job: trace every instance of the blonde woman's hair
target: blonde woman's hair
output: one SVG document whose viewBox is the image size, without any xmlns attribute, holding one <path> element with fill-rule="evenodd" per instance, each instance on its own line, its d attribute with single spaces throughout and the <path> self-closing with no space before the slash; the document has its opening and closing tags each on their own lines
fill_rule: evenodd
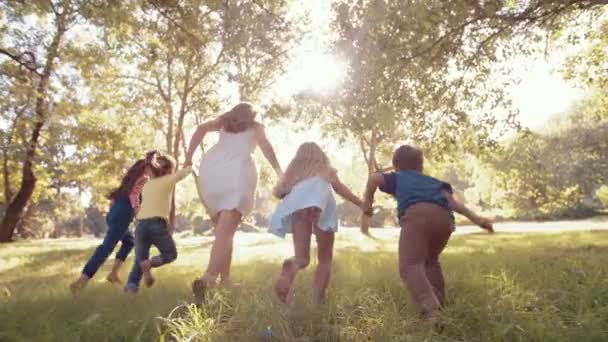
<svg viewBox="0 0 608 342">
<path fill-rule="evenodd" d="M 256 122 L 255 119 L 257 114 L 254 108 L 250 103 L 243 102 L 238 104 L 229 111 L 223 114 L 219 118 L 220 124 L 224 130 L 230 133 L 239 133 L 244 131 L 254 126 Z"/>
<path fill-rule="evenodd" d="M 320 176 L 328 179 L 328 182 L 333 175 L 334 171 L 327 156 L 315 142 L 307 142 L 300 145 L 295 156 L 292 160 L 281 178 L 273 190 L 273 195 L 281 199 L 288 194 L 297 183 L 309 177 Z"/>
</svg>

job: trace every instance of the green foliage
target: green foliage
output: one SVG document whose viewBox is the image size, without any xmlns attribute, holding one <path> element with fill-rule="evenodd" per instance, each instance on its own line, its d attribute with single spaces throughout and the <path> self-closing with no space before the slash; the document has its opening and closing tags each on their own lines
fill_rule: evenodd
<svg viewBox="0 0 608 342">
<path fill-rule="evenodd" d="M 62 236 L 81 236 L 87 228 L 85 218 L 82 214 L 82 208 L 78 197 L 70 194 L 62 194 L 39 194 L 39 197 L 28 208 L 17 232 L 21 238 L 56 238 Z M 105 231 L 105 227 L 101 228 Z"/>
<path fill-rule="evenodd" d="M 575 32 L 579 35 L 583 35 L 588 47 L 578 54 L 570 57 L 564 67 L 565 76 L 589 87 L 590 88 L 605 89 L 608 84 L 608 55 L 608 12 L 604 12 L 590 19 L 591 29 L 587 29 L 582 32 Z"/>
<path fill-rule="evenodd" d="M 68 340 L 147 341 L 162 340 L 221 341 L 504 341 L 601 341 L 605 339 L 608 313 L 608 290 L 605 285 L 608 241 L 608 233 L 519 234 L 459 236 L 452 239 L 442 258 L 442 266 L 446 276 L 449 304 L 444 312 L 442 333 L 432 332 L 421 326 L 416 316 L 410 295 L 399 279 L 397 260 L 397 237 L 374 241 L 344 231 L 336 236 L 336 249 L 328 303 L 318 308 L 309 304 L 314 264 L 298 275 L 294 307 L 288 309 L 273 303 L 270 294 L 271 284 L 280 269 L 281 258 L 291 253 L 291 240 L 259 239 L 259 234 L 238 234 L 232 276 L 239 285 L 211 290 L 207 304 L 199 308 L 193 307 L 188 282 L 198 276 L 208 257 L 210 238 L 196 241 L 179 241 L 180 255 L 175 263 L 156 269 L 157 282 L 152 289 L 143 289 L 137 296 L 129 297 L 102 279 L 111 266 L 108 262 L 79 297 L 72 298 L 66 285 L 77 277 L 83 262 L 92 252 L 97 241 L 19 242 L 4 246 L 0 253 L 0 339 L 11 341 Z M 123 268 L 120 275 L 126 277 L 129 268 Z"/>
<path fill-rule="evenodd" d="M 594 206 L 591 197 L 606 180 L 608 98 L 605 94 L 607 33 L 606 10 L 599 1 L 437 1 L 407 2 L 391 0 L 351 2 L 339 0 L 333 4 L 332 49 L 349 63 L 346 78 L 335 94 L 304 93 L 290 106 L 271 104 L 265 117 L 274 120 L 294 115 L 301 127 L 322 127 L 326 135 L 336 136 L 345 148 L 361 150 L 362 158 L 353 159 L 353 164 L 364 161 L 366 167 L 353 166 L 344 174 L 348 184 L 359 185 L 362 174 L 388 166 L 393 145 L 407 138 L 425 148 L 433 174 L 446 176 L 465 196 L 483 208 L 499 208 L 511 215 L 547 217 Z M 24 161 L 34 127 L 42 121 L 44 125 L 33 163 L 37 182 L 20 228 L 22 236 L 76 235 L 89 225 L 95 234 L 103 233 L 103 210 L 109 204 L 104 195 L 117 185 L 125 170 L 148 149 L 159 148 L 179 159 L 187 142 L 185 133 L 204 121 L 217 115 L 226 103 L 241 100 L 257 101 L 284 70 L 291 50 L 308 29 L 305 18 L 291 15 L 288 0 L 234 1 L 54 1 L 4 1 L 0 6 L 0 184 L 0 205 L 5 208 L 19 191 Z M 504 128 L 518 127 L 510 101 L 503 93 L 511 81 L 508 60 L 517 55 L 541 52 L 545 39 L 558 39 L 566 34 L 573 45 L 584 39 L 590 45 L 565 65 L 567 76 L 596 92 L 547 131 L 534 137 L 521 135 L 490 159 L 481 156 L 497 146 L 496 138 Z M 177 210 L 183 215 L 182 226 L 190 229 L 192 217 L 202 213 L 193 182 L 187 181 L 178 186 Z M 48 89 L 38 88 L 54 38 L 59 38 L 55 57 L 50 66 Z M 264 201 L 250 219 L 259 224 L 272 211 L 273 201 Z M 269 188 L 274 180 L 269 168 L 261 166 L 261 185 Z M 80 196 L 91 197 L 91 210 L 79 209 Z M 238 90 L 235 98 L 226 93 L 227 86 Z M 61 30 L 60 17 L 65 19 L 65 32 Z M 588 18 L 593 25 L 583 26 Z"/>
<path fill-rule="evenodd" d="M 177 2 L 149 1 L 44 1 L 24 2 L 10 1 L 3 5 L 0 29 L 4 43 L 14 43 L 14 47 L 0 47 L 0 96 L 2 100 L 0 146 L 2 170 L 0 203 L 7 204 L 14 196 L 19 184 L 24 152 L 34 124 L 41 119 L 34 114 L 36 75 L 27 74 L 30 69 L 41 69 L 45 52 L 43 48 L 51 42 L 61 13 L 66 13 L 67 30 L 59 44 L 45 99 L 50 99 L 35 166 L 38 185 L 34 191 L 31 208 L 36 208 L 37 201 L 51 193 L 74 191 L 91 196 L 93 205 L 103 208 L 107 206 L 106 194 L 117 185 L 127 167 L 143 156 L 144 151 L 160 145 L 165 151 L 178 158 L 185 145 L 184 129 L 193 127 L 219 112 L 219 103 L 226 98 L 217 91 L 220 84 L 237 83 L 242 99 L 255 100 L 283 69 L 289 49 L 299 35 L 297 18 L 286 18 L 287 1 L 281 0 L 246 2 L 224 2 L 194 0 Z M 201 210 L 190 182 L 177 206 L 188 215 Z"/>
</svg>

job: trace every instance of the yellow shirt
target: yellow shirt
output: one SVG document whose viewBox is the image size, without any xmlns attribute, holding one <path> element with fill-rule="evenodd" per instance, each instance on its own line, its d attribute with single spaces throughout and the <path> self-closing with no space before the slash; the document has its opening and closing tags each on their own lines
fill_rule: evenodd
<svg viewBox="0 0 608 342">
<path fill-rule="evenodd" d="M 142 201 L 140 209 L 137 215 L 137 219 L 143 219 L 157 217 L 164 218 L 168 222 L 170 213 L 172 196 L 176 183 L 186 177 L 192 171 L 192 167 L 188 166 L 172 174 L 167 175 L 150 179 L 144 186 L 142 192 Z"/>
</svg>

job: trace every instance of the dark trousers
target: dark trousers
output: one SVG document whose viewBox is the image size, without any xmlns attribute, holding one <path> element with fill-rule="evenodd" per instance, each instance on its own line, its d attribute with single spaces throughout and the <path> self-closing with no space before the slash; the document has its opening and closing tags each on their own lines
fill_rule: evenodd
<svg viewBox="0 0 608 342">
<path fill-rule="evenodd" d="M 140 220 L 138 223 L 135 232 L 135 261 L 128 279 L 127 288 L 137 290 L 142 277 L 142 272 L 140 266 L 140 262 L 150 259 L 152 267 L 158 267 L 173 262 L 177 257 L 177 252 L 175 243 L 167 228 L 167 224 L 165 220 L 161 218 L 151 218 Z M 150 250 L 151 246 L 155 246 L 159 250 L 160 254 L 149 259 Z"/>
<path fill-rule="evenodd" d="M 118 242 L 121 242 L 121 246 L 116 255 L 116 259 L 124 261 L 132 250 L 134 245 L 134 238 L 128 229 L 133 217 L 133 211 L 127 198 L 119 198 L 114 201 L 106 217 L 106 221 L 108 225 L 108 229 L 101 245 L 98 246 L 94 253 L 89 259 L 83 268 L 82 273 L 90 278 L 94 276 L 97 271 L 113 251 Z"/>
<path fill-rule="evenodd" d="M 423 315 L 434 311 L 444 306 L 446 300 L 444 279 L 439 259 L 441 253 L 445 247 L 451 235 L 454 222 L 452 216 L 449 211 L 437 205 L 429 203 L 418 203 L 407 209 L 400 222 L 402 228 L 399 243 L 399 265 L 401 278 L 409 288 L 418 312 Z"/>
</svg>

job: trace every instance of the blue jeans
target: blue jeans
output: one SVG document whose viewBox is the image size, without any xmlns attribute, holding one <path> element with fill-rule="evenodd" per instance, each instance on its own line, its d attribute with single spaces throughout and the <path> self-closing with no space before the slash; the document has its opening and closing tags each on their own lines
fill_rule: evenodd
<svg viewBox="0 0 608 342">
<path fill-rule="evenodd" d="M 113 251 L 118 242 L 122 242 L 121 246 L 116 255 L 116 259 L 124 261 L 132 250 L 134 245 L 134 240 L 133 236 L 128 230 L 134 214 L 133 210 L 127 198 L 117 198 L 113 203 L 106 217 L 106 221 L 108 225 L 108 229 L 101 245 L 98 246 L 94 253 L 87 262 L 83 268 L 82 273 L 90 278 L 94 276 L 97 271 Z"/>
<path fill-rule="evenodd" d="M 142 272 L 140 266 L 140 262 L 150 259 L 152 267 L 158 267 L 173 262 L 177 257 L 177 252 L 175 243 L 172 237 L 167 230 L 167 224 L 165 220 L 161 218 L 151 218 L 140 220 L 138 223 L 135 232 L 135 262 L 129 275 L 126 289 L 137 291 L 142 277 Z M 155 246 L 159 250 L 160 254 L 149 259 L 149 253 L 151 246 Z"/>
</svg>

